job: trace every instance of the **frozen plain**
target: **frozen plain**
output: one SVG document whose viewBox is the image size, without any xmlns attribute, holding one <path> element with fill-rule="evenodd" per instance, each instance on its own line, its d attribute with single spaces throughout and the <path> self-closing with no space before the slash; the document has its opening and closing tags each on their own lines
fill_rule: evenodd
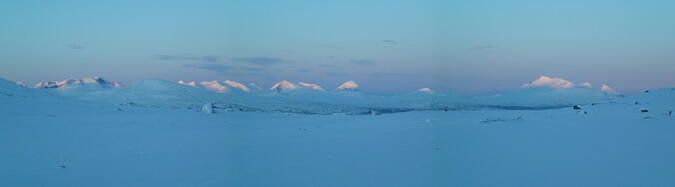
<svg viewBox="0 0 675 187">
<path fill-rule="evenodd" d="M 361 116 L 364 106 L 342 106 L 331 110 L 359 112 L 326 114 L 305 114 L 304 105 L 298 104 L 302 110 L 241 111 L 221 108 L 214 114 L 197 112 L 191 104 L 181 103 L 164 106 L 161 97 L 136 90 L 120 93 L 97 91 L 62 95 L 15 86 L 4 80 L 0 86 L 0 151 L 0 186 L 671 186 L 675 185 L 675 122 L 669 112 L 675 109 L 675 91 L 671 89 L 655 90 L 643 95 L 614 98 L 595 103 L 585 98 L 564 102 L 565 107 L 529 110 L 521 106 L 552 106 L 526 102 L 515 110 L 496 107 L 478 107 L 521 102 L 504 99 L 498 101 L 472 100 L 469 109 L 438 107 L 435 98 L 433 105 L 421 104 L 420 110 Z M 246 108 L 280 107 L 298 100 L 290 95 L 287 101 L 271 98 Z M 378 107 L 389 100 L 375 101 L 377 108 L 398 108 L 396 104 Z M 425 99 L 412 99 L 407 105 L 430 101 Z M 575 111 L 567 104 L 579 104 L 583 109 Z M 124 99 L 111 97 L 128 94 Z M 331 108 L 329 103 L 319 108 Z"/>
</svg>

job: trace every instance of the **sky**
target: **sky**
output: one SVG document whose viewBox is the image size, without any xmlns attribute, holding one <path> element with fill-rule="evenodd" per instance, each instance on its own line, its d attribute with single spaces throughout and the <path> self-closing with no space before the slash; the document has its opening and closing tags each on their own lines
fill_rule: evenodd
<svg viewBox="0 0 675 187">
<path fill-rule="evenodd" d="M 675 10 L 675 1 L 605 1 L 569 0 L 565 1 L 519 0 L 509 1 L 397 0 L 379 1 L 357 0 L 325 1 L 296 0 L 188 1 L 124 1 L 56 1 L 4 0 L 0 5 L 0 77 L 30 83 L 98 75 L 125 83 L 146 79 L 204 81 L 229 79 L 245 83 L 254 82 L 267 87 L 281 80 L 315 83 L 331 89 L 348 80 L 358 81 L 362 90 L 377 93 L 399 93 L 429 87 L 438 92 L 462 94 L 490 93 L 514 90 L 542 75 L 564 78 L 573 82 L 591 82 L 596 88 L 605 83 L 621 93 L 635 93 L 647 89 L 675 87 Z"/>
</svg>

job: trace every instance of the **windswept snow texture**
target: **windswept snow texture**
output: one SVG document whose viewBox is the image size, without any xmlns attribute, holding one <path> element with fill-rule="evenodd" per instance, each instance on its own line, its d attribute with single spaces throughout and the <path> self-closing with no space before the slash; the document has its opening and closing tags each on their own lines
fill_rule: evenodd
<svg viewBox="0 0 675 187">
<path fill-rule="evenodd" d="M 220 96 L 231 105 L 265 100 L 250 106 L 269 106 L 281 111 L 283 107 L 303 103 L 331 103 L 325 100 L 341 99 L 345 106 L 354 107 L 373 99 L 362 106 L 398 101 L 411 108 L 420 103 L 432 103 L 445 106 L 435 94 L 413 93 L 399 96 L 339 95 L 307 89 L 285 95 L 270 93 L 251 95 L 224 94 L 167 81 L 148 80 L 135 83 L 123 88 L 92 90 L 64 95 L 62 90 L 25 88 L 13 82 L 0 80 L 0 186 L 42 186 L 59 187 L 82 186 L 291 186 L 502 186 L 506 187 L 535 186 L 675 186 L 675 121 L 671 111 L 675 110 L 675 89 L 652 90 L 639 96 L 615 98 L 611 101 L 581 105 L 578 110 L 569 107 L 547 110 L 510 110 L 504 105 L 494 105 L 502 109 L 478 110 L 421 110 L 381 115 L 311 115 L 275 112 L 225 112 L 223 104 L 211 103 L 212 97 Z M 552 90 L 526 90 L 524 94 L 547 93 Z M 449 97 L 440 97 L 449 103 L 461 103 Z M 585 90 L 572 90 L 569 94 L 585 94 Z M 502 95 L 511 99 L 526 98 L 513 95 Z M 317 110 L 333 104 L 317 104 Z M 182 107 L 195 104 L 192 111 Z M 396 105 L 393 109 L 405 109 Z"/>
</svg>

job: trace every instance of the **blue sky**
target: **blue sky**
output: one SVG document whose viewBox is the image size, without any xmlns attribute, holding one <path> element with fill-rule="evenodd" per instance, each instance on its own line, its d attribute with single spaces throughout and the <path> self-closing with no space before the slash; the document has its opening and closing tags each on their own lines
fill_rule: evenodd
<svg viewBox="0 0 675 187">
<path fill-rule="evenodd" d="M 516 89 L 524 83 L 545 75 L 564 78 L 574 82 L 591 82 L 596 86 L 607 84 L 620 92 L 632 93 L 647 89 L 675 86 L 675 14 L 673 1 L 498 1 L 349 1 L 245 1 L 4 1 L 0 2 L 0 78 L 29 82 L 98 75 L 125 82 L 144 79 L 187 80 L 234 80 L 246 83 L 253 82 L 266 86 L 282 80 L 310 82 L 330 88 L 348 80 L 356 80 L 366 92 L 395 93 L 412 91 L 421 87 L 430 87 L 440 92 L 465 94 L 498 92 Z"/>
</svg>

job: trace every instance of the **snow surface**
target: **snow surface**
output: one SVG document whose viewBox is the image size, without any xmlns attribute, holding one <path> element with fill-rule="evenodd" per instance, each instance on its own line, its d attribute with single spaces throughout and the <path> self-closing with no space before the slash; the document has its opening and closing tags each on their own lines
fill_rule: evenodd
<svg viewBox="0 0 675 187">
<path fill-rule="evenodd" d="M 563 90 L 546 87 L 528 88 L 496 96 L 463 97 L 439 94 L 415 93 L 388 96 L 365 94 L 346 95 L 307 89 L 294 90 L 280 96 L 273 91 L 245 94 L 220 93 L 162 80 L 139 81 L 123 88 L 30 89 L 0 78 L 0 176 L 0 186 L 344 186 L 675 186 L 675 135 L 674 117 L 675 103 L 675 89 L 652 90 L 639 96 L 615 97 L 596 89 L 577 87 Z M 582 109 L 575 110 L 567 104 L 580 104 Z M 205 107 L 214 109 L 213 113 L 200 112 Z"/>
</svg>

